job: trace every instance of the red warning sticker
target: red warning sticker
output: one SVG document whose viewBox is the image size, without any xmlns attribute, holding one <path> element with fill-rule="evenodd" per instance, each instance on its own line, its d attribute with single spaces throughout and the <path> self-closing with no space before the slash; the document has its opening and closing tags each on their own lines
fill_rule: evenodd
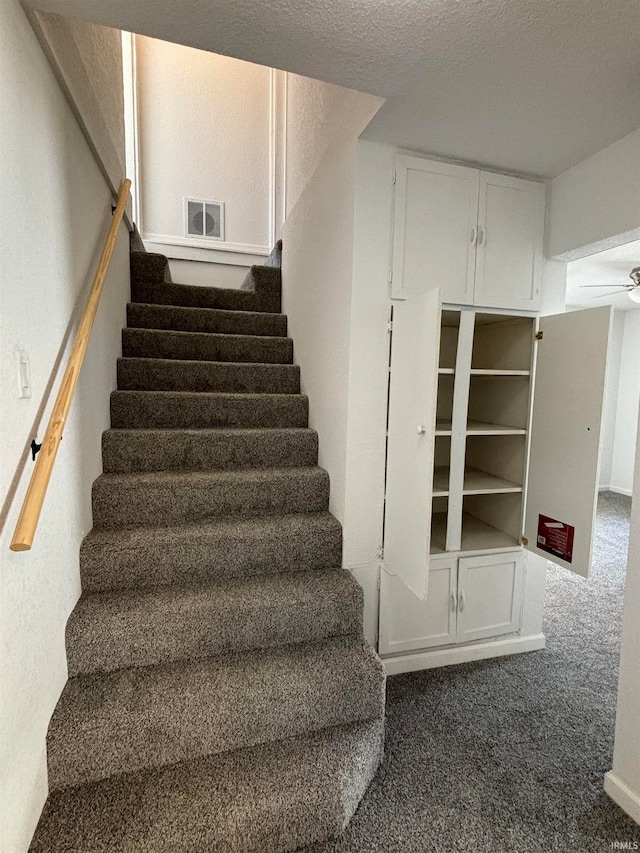
<svg viewBox="0 0 640 853">
<path fill-rule="evenodd" d="M 569 563 L 572 563 L 572 557 L 575 527 L 543 515 L 539 515 L 537 539 L 537 547 L 540 549 L 560 558 Z"/>
</svg>

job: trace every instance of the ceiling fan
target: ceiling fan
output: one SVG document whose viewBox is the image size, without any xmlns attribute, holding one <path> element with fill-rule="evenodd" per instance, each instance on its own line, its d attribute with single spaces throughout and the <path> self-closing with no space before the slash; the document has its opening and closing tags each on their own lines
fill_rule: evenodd
<svg viewBox="0 0 640 853">
<path fill-rule="evenodd" d="M 621 289 L 629 294 L 630 299 L 636 303 L 640 303 L 640 265 L 631 270 L 629 277 L 632 283 L 630 284 L 615 285 L 618 289 L 604 294 L 600 294 L 591 298 L 602 298 L 617 294 Z M 604 287 L 608 285 L 582 285 L 579 287 Z"/>
</svg>

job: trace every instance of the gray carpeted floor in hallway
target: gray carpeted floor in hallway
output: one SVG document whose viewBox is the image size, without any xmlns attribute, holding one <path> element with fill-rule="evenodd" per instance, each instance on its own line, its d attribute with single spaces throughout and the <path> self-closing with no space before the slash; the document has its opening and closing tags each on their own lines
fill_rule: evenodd
<svg viewBox="0 0 640 853">
<path fill-rule="evenodd" d="M 607 493 L 600 497 L 593 575 L 587 582 L 562 569 L 551 568 L 547 576 L 546 651 L 392 677 L 388 681 L 385 761 L 345 834 L 334 842 L 308 848 L 308 853 L 448 853 L 462 850 L 471 853 L 601 853 L 612 850 L 612 841 L 640 843 L 640 828 L 603 793 L 603 774 L 611 768 L 623 593 L 631 499 Z"/>
</svg>

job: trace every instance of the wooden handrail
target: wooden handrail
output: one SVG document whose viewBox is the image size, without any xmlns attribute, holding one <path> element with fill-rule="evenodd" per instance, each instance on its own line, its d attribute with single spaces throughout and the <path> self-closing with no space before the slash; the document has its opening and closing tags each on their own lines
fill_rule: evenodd
<svg viewBox="0 0 640 853">
<path fill-rule="evenodd" d="M 74 340 L 73 346 L 42 444 L 23 503 L 10 547 L 12 551 L 25 551 L 31 548 L 46 492 L 85 354 L 116 241 L 119 227 L 122 221 L 131 184 L 131 180 L 125 179 L 122 184 L 107 238 L 95 275 L 85 310 Z"/>
</svg>

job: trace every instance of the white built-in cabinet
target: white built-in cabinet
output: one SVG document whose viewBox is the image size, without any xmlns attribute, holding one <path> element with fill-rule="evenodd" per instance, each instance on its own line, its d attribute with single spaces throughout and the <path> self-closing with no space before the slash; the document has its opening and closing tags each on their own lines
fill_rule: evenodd
<svg viewBox="0 0 640 853">
<path fill-rule="evenodd" d="M 541 299 L 545 197 L 544 184 L 459 165 L 433 161 L 402 154 L 395 159 L 395 198 L 391 289 L 393 298 L 403 298 L 438 287 L 442 290 L 443 300 L 448 303 L 526 310 L 538 310 Z"/>
<path fill-rule="evenodd" d="M 524 577 L 524 562 L 521 550 L 504 553 L 466 557 L 435 557 L 430 561 L 429 576 L 429 595 L 423 600 L 418 600 L 398 577 L 383 572 L 381 576 L 381 603 L 379 651 L 384 655 L 412 652 L 459 643 L 467 643 L 517 632 L 521 623 Z"/>
<path fill-rule="evenodd" d="M 401 154 L 396 158 L 392 272 L 384 532 L 379 601 L 379 649 L 390 673 L 542 647 L 540 580 L 528 581 L 527 551 L 588 578 L 598 486 L 600 436 L 611 313 L 608 306 L 544 317 L 535 315 L 540 306 L 545 187 L 540 183 Z M 519 637 L 530 596 L 538 595 L 539 633 Z"/>
</svg>

